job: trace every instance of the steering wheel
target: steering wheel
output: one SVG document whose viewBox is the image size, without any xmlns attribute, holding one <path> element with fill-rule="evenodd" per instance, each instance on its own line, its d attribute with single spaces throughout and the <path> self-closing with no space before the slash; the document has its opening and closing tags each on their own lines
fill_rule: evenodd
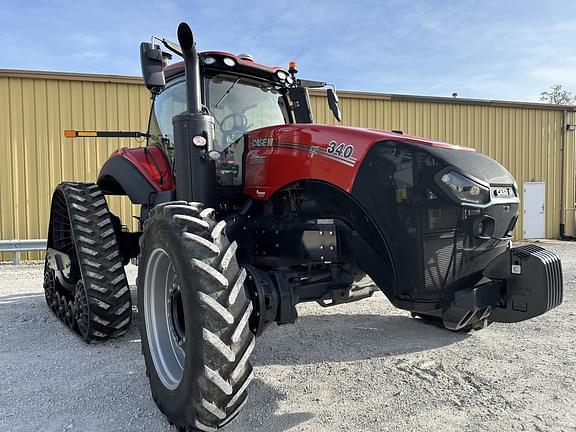
<svg viewBox="0 0 576 432">
<path fill-rule="evenodd" d="M 224 143 L 230 143 L 237 139 L 247 131 L 248 127 L 248 118 L 242 113 L 231 113 L 223 118 L 219 123 L 219 127 L 223 135 Z"/>
</svg>

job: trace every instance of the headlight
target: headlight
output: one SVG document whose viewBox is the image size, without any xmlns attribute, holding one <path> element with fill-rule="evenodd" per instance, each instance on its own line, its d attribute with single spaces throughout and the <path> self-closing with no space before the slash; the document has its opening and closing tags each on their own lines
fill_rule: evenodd
<svg viewBox="0 0 576 432">
<path fill-rule="evenodd" d="M 285 79 L 289 76 L 288 75 L 285 71 L 281 70 L 279 70 L 275 72 L 276 76 L 282 81 L 287 80 Z"/>
<path fill-rule="evenodd" d="M 486 204 L 489 200 L 490 194 L 488 189 L 466 177 L 453 171 L 449 171 L 441 176 L 440 180 L 445 187 L 447 189 L 459 200 L 463 202 L 478 204 Z"/>
<path fill-rule="evenodd" d="M 206 57 L 203 59 L 203 63 L 206 65 L 211 65 L 215 63 L 216 61 L 217 60 L 213 57 Z"/>
</svg>

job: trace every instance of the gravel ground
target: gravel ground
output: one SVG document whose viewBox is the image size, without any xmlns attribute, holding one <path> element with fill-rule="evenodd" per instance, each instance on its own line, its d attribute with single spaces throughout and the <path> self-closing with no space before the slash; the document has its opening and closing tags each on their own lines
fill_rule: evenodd
<svg viewBox="0 0 576 432">
<path fill-rule="evenodd" d="M 270 328 L 258 341 L 253 360 L 257 377 L 251 389 L 250 401 L 240 416 L 227 430 L 232 431 L 490 431 L 576 431 L 576 244 L 549 242 L 545 246 L 560 254 L 564 266 L 565 300 L 562 306 L 543 316 L 521 324 L 496 324 L 482 331 L 469 334 L 452 333 L 410 318 L 408 313 L 394 309 L 381 293 L 357 303 L 325 309 L 313 304 L 299 306 L 300 318 L 296 325 Z M 140 351 L 140 337 L 134 324 L 127 335 L 114 341 L 87 345 L 58 321 L 45 304 L 41 284 L 42 267 L 38 265 L 17 266 L 0 265 L 0 431 L 174 431 L 152 401 Z"/>
</svg>

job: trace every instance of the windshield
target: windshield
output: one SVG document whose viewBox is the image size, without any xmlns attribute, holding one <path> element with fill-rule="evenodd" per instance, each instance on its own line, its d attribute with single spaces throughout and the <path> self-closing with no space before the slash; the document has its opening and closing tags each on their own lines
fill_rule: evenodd
<svg viewBox="0 0 576 432">
<path fill-rule="evenodd" d="M 220 151 L 224 151 L 230 144 L 236 141 L 247 132 L 262 127 L 283 124 L 289 122 L 284 98 L 278 89 L 271 84 L 264 82 L 220 74 L 206 80 L 208 93 L 208 106 L 215 119 L 215 148 Z M 159 94 L 156 100 L 150 126 L 150 132 L 157 142 L 162 136 L 171 148 L 173 144 L 172 117 L 186 111 L 186 91 L 184 79 L 179 79 Z"/>
<path fill-rule="evenodd" d="M 286 123 L 287 115 L 283 96 L 272 84 L 228 75 L 220 74 L 208 79 L 209 109 L 215 119 L 215 146 L 217 150 L 223 151 L 247 132 L 258 128 Z"/>
<path fill-rule="evenodd" d="M 224 185 L 240 185 L 242 180 L 242 159 L 244 148 L 244 135 L 249 131 L 263 127 L 288 123 L 289 119 L 284 96 L 273 84 L 247 78 L 223 74 L 219 74 L 205 80 L 205 101 L 215 121 L 214 148 L 222 154 L 217 164 L 218 183 Z M 186 111 L 186 95 L 185 80 L 181 78 L 171 84 L 157 96 L 150 123 L 150 142 L 162 145 L 168 153 L 169 157 L 173 157 L 174 141 L 172 117 Z"/>
</svg>

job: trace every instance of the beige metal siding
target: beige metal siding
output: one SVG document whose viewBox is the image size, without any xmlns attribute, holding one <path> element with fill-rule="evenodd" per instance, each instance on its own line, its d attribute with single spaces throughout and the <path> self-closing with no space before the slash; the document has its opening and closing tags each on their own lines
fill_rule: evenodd
<svg viewBox="0 0 576 432">
<path fill-rule="evenodd" d="M 63 79 L 25 78 L 0 76 L 0 239 L 21 239 L 46 238 L 51 195 L 56 185 L 64 180 L 95 181 L 99 168 L 113 151 L 123 146 L 139 146 L 135 140 L 103 139 L 63 139 L 63 129 L 78 129 L 145 130 L 149 108 L 149 96 L 141 84 L 96 82 Z M 136 206 L 132 206 L 127 199 L 115 197 L 110 200 L 110 205 L 114 212 L 119 215 L 124 223 L 136 228 L 132 215 L 138 214 Z M 21 257 L 35 259 L 40 256 L 36 252 Z M 10 259 L 5 253 L 1 259 Z"/>
<path fill-rule="evenodd" d="M 566 140 L 566 152 L 564 169 L 566 189 L 565 193 L 566 199 L 565 214 L 566 216 L 565 223 L 567 235 L 576 236 L 576 131 L 572 131 L 567 133 Z M 567 114 L 567 123 L 572 125 L 576 124 L 576 112 L 572 112 Z"/>
<path fill-rule="evenodd" d="M 555 238 L 559 237 L 560 203 L 562 110 L 540 109 L 528 106 L 494 106 L 469 103 L 413 101 L 395 100 L 391 97 L 353 93 L 341 94 L 340 102 L 344 124 L 388 130 L 401 130 L 407 134 L 421 136 L 473 148 L 497 160 L 510 171 L 517 181 L 521 192 L 523 183 L 529 181 L 546 181 L 546 238 Z M 311 99 L 317 122 L 336 124 L 324 98 L 315 94 Z M 515 233 L 516 240 L 522 238 L 522 209 Z M 569 155 L 566 169 L 574 171 L 573 155 Z M 574 232 L 574 218 L 567 225 L 567 231 Z M 569 132 L 568 137 L 574 143 L 574 132 Z"/>
<path fill-rule="evenodd" d="M 114 149 L 124 146 L 139 146 L 138 141 L 127 139 L 63 139 L 63 129 L 145 130 L 149 108 L 149 94 L 139 79 L 131 77 L 0 71 L 0 239 L 45 238 L 51 195 L 55 186 L 63 180 L 94 181 L 100 167 Z M 367 94 L 347 92 L 340 95 L 344 124 L 390 130 L 399 128 L 404 132 L 472 147 L 495 158 L 510 170 L 520 185 L 526 181 L 538 180 L 547 182 L 546 236 L 552 238 L 559 236 L 562 111 L 549 107 L 521 104 L 473 102 Z M 133 217 L 140 210 L 125 199 L 111 198 L 111 207 L 124 223 L 136 228 Z M 574 175 L 567 174 L 566 190 L 566 225 L 568 234 L 574 234 Z M 323 96 L 316 94 L 311 97 L 317 122 L 335 124 Z M 574 132 L 567 132 L 565 172 L 574 173 Z M 576 122 L 575 113 L 569 113 L 572 123 Z M 30 253 L 28 258 L 38 258 L 40 254 Z M 0 259 L 6 260 L 10 257 L 5 254 Z M 517 228 L 517 239 L 522 235 Z"/>
</svg>

